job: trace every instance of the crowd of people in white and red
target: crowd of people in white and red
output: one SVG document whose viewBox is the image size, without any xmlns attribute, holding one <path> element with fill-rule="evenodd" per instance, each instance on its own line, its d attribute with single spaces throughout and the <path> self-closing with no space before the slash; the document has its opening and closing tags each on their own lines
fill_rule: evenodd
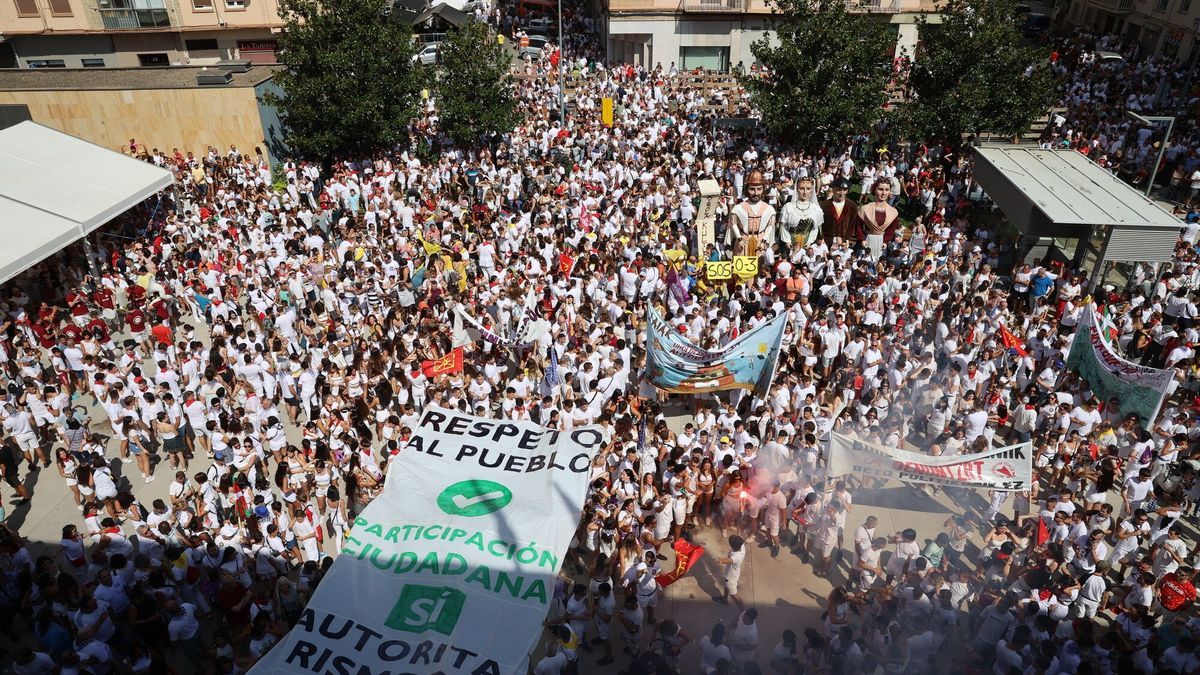
<svg viewBox="0 0 1200 675">
<path fill-rule="evenodd" d="M 357 513 L 379 493 L 389 464 L 403 449 L 421 410 L 431 405 L 562 429 L 595 423 L 611 427 L 613 442 L 600 455 L 537 673 L 607 672 L 796 673 L 1200 673 L 1194 584 L 1199 485 L 1193 458 L 1200 432 L 1196 218 L 1187 214 L 1173 264 L 1130 268 L 1128 278 L 1093 289 L 1087 269 L 1015 259 L 1014 240 L 975 181 L 966 145 L 883 144 L 866 136 L 810 154 L 777 145 L 764 132 L 715 129 L 697 107 L 712 102 L 665 67 L 605 66 L 590 19 L 573 15 L 567 34 L 572 108 L 565 125 L 557 116 L 557 78 L 548 52 L 517 85 L 523 123 L 486 150 L 464 152 L 438 137 L 436 101 L 413 123 L 413 147 L 328 165 L 290 158 L 273 173 L 260 152 L 135 150 L 177 175 L 175 188 L 121 218 L 103 235 L 97 273 L 70 254 L 54 257 L 3 290 L 0 464 L 8 517 L 31 511 L 51 481 L 65 480 L 61 542 L 27 541 L 11 519 L 0 532 L 0 640 L 16 674 L 244 672 L 295 622 Z M 822 445 L 832 431 L 942 456 L 1032 439 L 1036 488 L 977 499 L 950 491 L 957 509 L 939 532 L 876 533 L 876 519 L 847 516 L 861 480 L 826 476 Z M 1084 151 L 1134 183 L 1142 179 L 1157 136 L 1128 123 L 1122 110 L 1195 109 L 1177 65 L 1126 51 L 1118 64 L 1096 60 L 1097 49 L 1121 49 L 1111 38 L 1080 35 L 1057 46 L 1054 63 L 1068 75 L 1064 107 L 1043 142 Z M 653 305 L 695 345 L 714 350 L 779 312 L 788 316 L 783 348 L 770 394 L 703 399 L 681 432 L 667 428 L 663 401 L 644 374 L 646 310 Z M 1176 384 L 1159 416 L 1144 428 L 1063 365 L 1082 312 L 1093 300 L 1107 308 L 1126 358 L 1176 371 Z M 660 560 L 675 539 L 717 527 L 724 601 L 738 605 L 736 618 L 695 637 L 656 613 Z M 725 241 L 671 266 L 664 251 L 690 248 L 702 178 L 720 181 L 719 230 L 743 199 L 775 208 L 778 227 L 762 244 L 759 276 L 741 283 L 707 280 L 702 262 L 729 252 Z M 757 542 L 784 564 L 849 581 L 835 585 L 817 626 L 766 626 L 760 647 L 756 608 L 744 604 L 738 586 L 748 547 Z M 451 311 L 457 304 L 501 333 L 516 323 L 529 290 L 553 328 L 544 338 L 511 352 L 482 341 L 467 348 L 463 371 L 428 377 L 420 365 L 450 352 Z M 1163 161 L 1163 196 L 1190 206 L 1200 188 L 1195 116 L 1180 120 Z M 600 124 L 603 96 L 616 100 L 614 127 Z M 1024 346 L 1017 354 L 999 338 L 1003 324 Z M 503 9 L 483 14 L 511 28 Z"/>
</svg>

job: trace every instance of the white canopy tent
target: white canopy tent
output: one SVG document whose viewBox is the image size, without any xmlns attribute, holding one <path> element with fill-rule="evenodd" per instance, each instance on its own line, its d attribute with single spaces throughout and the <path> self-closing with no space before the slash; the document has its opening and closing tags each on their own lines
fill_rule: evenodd
<svg viewBox="0 0 1200 675">
<path fill-rule="evenodd" d="M 26 121 L 0 131 L 0 283 L 5 282 L 75 241 L 84 237 L 134 205 L 172 184 L 172 172 L 30 121 Z"/>
</svg>

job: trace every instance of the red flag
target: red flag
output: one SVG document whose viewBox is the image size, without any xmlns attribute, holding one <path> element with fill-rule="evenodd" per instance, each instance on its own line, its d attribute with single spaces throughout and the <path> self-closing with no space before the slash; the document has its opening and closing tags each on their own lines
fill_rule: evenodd
<svg viewBox="0 0 1200 675">
<path fill-rule="evenodd" d="M 1000 327 L 1000 333 L 1003 345 L 1007 349 L 1014 349 L 1021 356 L 1027 356 L 1028 353 L 1022 341 L 1012 333 L 1002 324 Z"/>
<path fill-rule="evenodd" d="M 464 356 L 464 347 L 458 347 L 453 350 L 447 355 L 435 360 L 424 360 L 421 365 L 421 371 L 426 377 L 431 378 L 439 375 L 455 373 L 463 370 Z"/>
<path fill-rule="evenodd" d="M 574 261 L 567 253 L 561 253 L 558 258 L 560 269 L 564 276 L 570 276 L 572 270 L 574 265 Z"/>
<path fill-rule="evenodd" d="M 672 547 L 676 554 L 676 564 L 673 569 L 657 576 L 656 581 L 660 587 L 666 587 L 673 583 L 686 574 L 695 564 L 706 550 L 701 546 L 693 544 L 681 538 L 676 540 Z"/>
<path fill-rule="evenodd" d="M 1050 536 L 1050 532 L 1044 520 L 1039 517 L 1037 523 L 1037 527 L 1035 535 L 1035 546 L 1040 547 L 1045 545 L 1048 541 Z"/>
</svg>

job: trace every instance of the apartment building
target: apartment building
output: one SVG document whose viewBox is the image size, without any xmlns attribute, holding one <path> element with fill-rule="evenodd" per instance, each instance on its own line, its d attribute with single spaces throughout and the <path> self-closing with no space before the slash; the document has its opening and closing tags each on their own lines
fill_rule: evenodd
<svg viewBox="0 0 1200 675">
<path fill-rule="evenodd" d="M 704 68 L 710 70 L 725 71 L 740 62 L 748 69 L 755 62 L 750 46 L 769 29 L 773 11 L 767 0 L 608 0 L 602 19 L 606 29 L 609 62 L 632 62 L 652 67 L 660 62 L 666 68 L 673 62 L 680 69 Z M 851 11 L 871 15 L 895 27 L 894 55 L 913 52 L 917 42 L 916 17 L 935 10 L 933 0 L 847 0 Z"/>
<path fill-rule="evenodd" d="M 238 58 L 260 63 L 276 62 L 277 35 L 282 25 L 276 0 L 0 0 L 0 67 L 41 68 L 87 68 L 189 65 L 208 65 L 224 59 Z"/>
<path fill-rule="evenodd" d="M 1200 52 L 1196 47 L 1200 29 L 1200 0 L 1071 0 L 1065 18 L 1068 23 L 1102 33 L 1118 34 L 1141 46 L 1143 55 L 1163 55 L 1177 59 L 1195 69 Z"/>
</svg>

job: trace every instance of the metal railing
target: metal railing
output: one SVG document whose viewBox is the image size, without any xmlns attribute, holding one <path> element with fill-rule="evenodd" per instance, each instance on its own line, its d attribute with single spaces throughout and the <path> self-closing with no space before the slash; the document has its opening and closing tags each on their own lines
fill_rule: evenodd
<svg viewBox="0 0 1200 675">
<path fill-rule="evenodd" d="M 165 8 L 148 9 L 116 8 L 99 8 L 104 28 L 109 29 L 131 29 L 165 27 L 171 27 L 171 19 Z"/>
<path fill-rule="evenodd" d="M 746 12 L 747 0 L 714 0 L 710 1 L 698 0 L 685 0 L 683 4 L 683 10 L 686 12 L 709 13 L 717 13 Z"/>
<path fill-rule="evenodd" d="M 901 8 L 901 4 L 900 0 L 853 0 L 849 5 L 850 9 L 871 13 L 899 12 Z"/>
</svg>

